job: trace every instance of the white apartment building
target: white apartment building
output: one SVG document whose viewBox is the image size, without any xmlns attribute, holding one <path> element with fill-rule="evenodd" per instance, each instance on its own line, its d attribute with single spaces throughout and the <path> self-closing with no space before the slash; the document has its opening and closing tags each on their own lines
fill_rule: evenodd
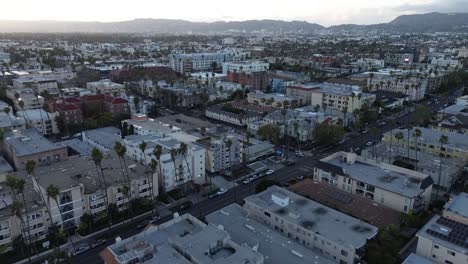
<svg viewBox="0 0 468 264">
<path fill-rule="evenodd" d="M 56 120 L 56 116 L 58 116 L 58 113 L 51 113 L 47 112 L 42 109 L 30 109 L 32 110 L 18 111 L 17 113 L 18 117 L 24 118 L 29 128 L 36 128 L 44 135 L 51 135 L 59 133 L 59 131 Z"/>
<path fill-rule="evenodd" d="M 227 171 L 233 166 L 239 164 L 242 160 L 242 142 L 238 140 L 232 136 L 226 135 L 222 137 L 211 136 L 197 140 L 196 143 L 206 149 L 206 170 L 211 173 L 222 172 Z M 227 145 L 229 140 L 231 143 L 230 149 Z"/>
<path fill-rule="evenodd" d="M 361 88 L 358 86 L 343 85 L 326 83 L 322 83 L 315 85 L 320 89 L 311 89 L 311 97 L 310 104 L 314 106 L 318 105 L 319 107 L 332 115 L 342 114 L 343 109 L 351 117 L 353 112 L 357 109 L 361 109 L 362 105 L 371 105 L 376 99 L 376 95 L 362 92 Z"/>
<path fill-rule="evenodd" d="M 258 90 L 254 91 L 256 92 L 251 92 L 247 94 L 247 101 L 251 104 L 262 106 L 266 106 L 280 108 L 294 108 L 306 104 L 306 99 L 301 97 L 295 96 L 288 96 L 284 94 L 276 93 L 264 93 Z"/>
<path fill-rule="evenodd" d="M 431 177 L 425 174 L 374 160 L 361 157 L 354 153 L 338 152 L 318 161 L 314 169 L 314 181 L 327 183 L 336 188 L 357 195 L 365 197 L 378 203 L 403 213 L 418 212 L 427 207 L 430 203 L 433 181 Z"/>
<path fill-rule="evenodd" d="M 269 63 L 262 62 L 258 61 L 242 61 L 238 62 L 226 62 L 222 64 L 222 72 L 223 74 L 227 74 L 229 72 L 245 73 L 248 74 L 255 72 L 259 72 L 268 71 L 269 67 Z"/>
<path fill-rule="evenodd" d="M 15 79 L 12 80 L 13 84 L 13 88 L 16 89 L 31 88 L 37 91 L 39 94 L 45 91 L 50 92 L 48 93 L 54 94 L 58 92 L 58 87 L 57 80 L 52 78 L 39 77 L 35 77 L 28 75 L 26 75 L 26 76 Z"/>
<path fill-rule="evenodd" d="M 24 110 L 36 109 L 40 109 L 43 108 L 44 102 L 44 98 L 38 94 L 37 98 L 35 95 L 35 91 L 31 88 L 24 88 L 22 89 L 8 89 L 7 92 L 7 96 L 11 99 L 12 99 L 15 105 L 16 109 L 21 110 L 23 110 L 22 109 L 19 102 L 22 101 L 24 102 Z M 15 97 L 18 96 L 18 98 Z"/>
<path fill-rule="evenodd" d="M 111 81 L 108 79 L 104 79 L 96 82 L 90 82 L 86 84 L 86 88 L 92 91 L 96 94 L 107 94 L 117 96 L 124 93 L 125 91 L 125 87 L 123 84 L 115 83 Z"/>
<path fill-rule="evenodd" d="M 467 263 L 468 257 L 468 210 L 467 206 L 468 200 L 468 193 L 460 193 L 444 206 L 445 208 L 441 215 L 436 215 L 422 228 L 418 231 L 416 235 L 418 239 L 416 251 L 416 254 L 429 260 L 437 264 L 456 264 Z"/>
<path fill-rule="evenodd" d="M 426 93 L 426 91 L 430 90 L 431 82 L 431 76 L 426 76 L 422 73 L 411 73 L 406 71 L 387 69 L 376 72 L 366 73 L 367 77 L 367 86 L 370 91 L 377 91 L 381 90 L 386 91 L 401 93 L 406 95 L 410 101 L 415 101 L 423 99 Z"/>
<path fill-rule="evenodd" d="M 173 54 L 169 55 L 170 62 L 170 66 L 174 71 L 182 73 L 188 73 L 200 71 L 204 71 L 211 70 L 215 67 L 220 67 L 226 62 L 236 62 L 243 61 L 248 58 L 250 54 L 247 52 L 239 50 L 226 50 L 222 51 L 207 53 L 200 53 L 178 54 Z"/>
<path fill-rule="evenodd" d="M 127 136 L 123 142 L 127 149 L 126 155 L 137 162 L 149 164 L 153 158 L 159 162 L 158 167 L 157 174 L 161 174 L 158 178 L 160 186 L 167 191 L 192 183 L 201 184 L 205 183 L 205 174 L 206 150 L 198 145 L 188 143 L 187 153 L 183 156 L 179 151 L 181 142 L 170 137 L 161 138 L 153 136 Z M 161 145 L 163 152 L 159 160 L 154 156 L 153 151 L 156 145 Z M 139 146 L 144 141 L 147 145 L 144 155 Z M 178 151 L 173 161 L 170 153 L 172 148 Z"/>
<path fill-rule="evenodd" d="M 358 262 L 363 256 L 365 247 L 368 241 L 377 235 L 378 228 L 326 206 L 298 195 L 286 189 L 277 186 L 273 186 L 258 194 L 250 196 L 244 199 L 245 203 L 244 207 L 250 212 L 249 217 L 273 229 L 271 232 L 278 232 L 291 239 L 320 254 L 341 264 L 350 264 Z"/>
</svg>

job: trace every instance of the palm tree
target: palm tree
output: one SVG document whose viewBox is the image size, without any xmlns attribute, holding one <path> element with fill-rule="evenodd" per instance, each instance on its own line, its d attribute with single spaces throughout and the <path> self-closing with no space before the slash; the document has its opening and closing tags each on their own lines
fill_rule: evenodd
<svg viewBox="0 0 468 264">
<path fill-rule="evenodd" d="M 192 184 L 193 186 L 194 176 L 195 175 L 192 175 L 189 164 L 186 157 L 188 150 L 188 145 L 186 143 L 182 142 L 180 145 L 178 150 L 180 154 L 181 154 L 184 159 L 187 166 L 188 171 L 189 175 Z"/>
<path fill-rule="evenodd" d="M 125 144 L 124 146 L 121 142 L 117 141 L 116 143 L 115 141 L 114 149 L 117 154 L 119 158 L 120 165 L 122 169 L 122 173 L 125 173 L 125 177 L 128 185 L 128 188 L 130 189 L 129 196 L 130 201 L 132 198 L 131 185 L 131 181 L 129 177 L 128 170 L 128 168 L 126 164 L 125 155 L 127 150 Z"/>
<path fill-rule="evenodd" d="M 422 131 L 418 128 L 417 127 L 414 131 L 415 143 L 415 154 L 416 164 L 415 169 L 417 172 L 418 168 L 418 152 L 419 150 L 418 141 L 422 134 Z"/>
<path fill-rule="evenodd" d="M 26 163 L 25 167 L 28 174 L 28 175 L 32 175 L 38 182 L 38 179 L 35 174 L 35 170 L 36 162 L 33 160 L 28 160 Z M 44 203 L 47 205 L 49 204 L 46 200 L 42 192 L 43 191 L 39 191 L 39 194 Z M 47 210 L 51 223 L 53 222 L 52 214 L 51 213 L 50 206 L 48 206 Z"/>
<path fill-rule="evenodd" d="M 48 200 L 53 199 L 55 202 L 59 212 L 61 219 L 62 225 L 62 229 L 65 229 L 64 224 L 64 218 L 62 210 L 59 204 L 58 198 L 60 194 L 60 190 L 58 186 L 51 184 L 46 188 L 46 192 Z M 67 240 L 69 241 L 72 248 L 73 252 L 75 252 L 75 248 L 70 237 L 70 239 Z M 68 235 L 68 230 L 67 233 Z"/>
<path fill-rule="evenodd" d="M 170 151 L 171 160 L 172 160 L 174 167 L 174 174 L 176 183 L 179 190 L 180 193 L 180 189 L 179 186 L 180 182 L 177 175 L 176 160 L 177 153 L 177 149 L 173 148 Z"/>
<path fill-rule="evenodd" d="M 407 158 L 409 162 L 410 160 L 410 135 L 411 133 L 412 127 L 408 122 L 407 127 Z"/>
<path fill-rule="evenodd" d="M 399 154 L 400 141 L 404 138 L 403 132 L 400 131 L 396 133 L 395 137 L 397 141 L 397 157 Z"/>
<path fill-rule="evenodd" d="M 448 137 L 445 135 L 441 135 L 440 140 L 439 138 L 440 148 L 440 157 L 439 170 L 439 174 L 436 192 L 436 197 L 434 198 L 438 199 L 438 194 L 440 186 L 442 175 L 442 168 L 443 158 L 445 157 L 446 151 L 445 147 L 444 147 L 448 142 Z"/>
<path fill-rule="evenodd" d="M 108 199 L 108 190 L 107 185 L 105 181 L 105 178 L 102 166 L 103 155 L 101 151 L 97 148 L 93 148 L 92 153 L 91 155 L 96 167 L 97 171 L 97 176 L 98 180 L 100 179 L 102 188 L 104 188 L 103 193 L 104 191 L 104 199 L 107 213 L 108 211 L 109 206 Z M 110 230 L 110 225 L 112 222 L 112 215 L 108 214 L 110 222 L 109 223 L 109 228 Z M 101 174 L 101 179 L 99 177 L 99 171 Z"/>
<path fill-rule="evenodd" d="M 32 244 L 30 232 L 29 217 L 26 208 L 26 218 L 28 224 L 24 223 L 24 219 L 22 215 L 23 204 L 26 204 L 25 201 L 24 193 L 22 193 L 23 203 L 21 203 L 18 199 L 17 194 L 21 188 L 22 191 L 24 187 L 24 180 L 9 175 L 6 180 L 6 184 L 10 189 L 13 196 L 14 201 L 12 205 L 12 214 L 18 217 L 20 221 L 21 236 L 25 241 L 23 233 L 25 229 L 27 231 L 29 244 L 28 242 L 28 263 L 32 263 L 30 259 L 32 248 Z"/>
<path fill-rule="evenodd" d="M 143 155 L 143 161 L 144 159 L 143 163 L 146 167 L 147 164 L 146 159 L 146 155 L 145 151 L 147 146 L 147 143 L 144 141 L 143 141 L 139 144 L 139 148 Z"/>
<path fill-rule="evenodd" d="M 161 163 L 161 158 L 160 160 L 162 153 L 162 146 L 160 145 L 156 145 L 153 151 L 153 153 L 156 158 L 156 159 L 160 165 Z M 159 173 L 158 182 L 159 188 L 163 191 L 166 189 L 164 188 L 163 187 L 162 174 L 162 170 L 161 166 L 157 166 L 159 167 Z"/>
<path fill-rule="evenodd" d="M 25 229 L 24 226 L 26 225 L 22 216 L 23 204 L 20 202 L 15 200 L 12 204 L 11 206 L 12 214 L 19 218 L 20 222 L 20 229 L 22 230 L 21 235 L 21 236 L 24 241 L 23 230 Z M 31 263 L 31 244 L 29 244 L 28 247 L 28 263 Z"/>
<path fill-rule="evenodd" d="M 127 203 L 128 205 L 128 211 L 131 219 L 133 219 L 133 213 L 131 212 L 132 210 L 130 195 L 130 187 L 126 184 L 122 186 L 121 191 L 124 196 L 124 197 L 128 199 Z M 124 221 L 125 223 L 125 218 Z"/>
<path fill-rule="evenodd" d="M 11 110 L 10 107 L 6 106 L 4 107 L 4 111 L 8 116 L 10 120 L 10 121 L 12 124 L 13 126 L 13 122 L 10 115 L 9 114 Z"/>
<path fill-rule="evenodd" d="M 154 180 L 154 173 L 155 173 L 158 166 L 158 162 L 154 159 L 151 159 L 150 163 L 151 173 L 152 171 L 151 178 L 147 180 L 152 183 L 151 184 L 150 192 L 152 203 L 152 208 L 151 206 L 152 214 L 153 216 L 154 212 L 154 196 L 153 192 Z"/>
</svg>

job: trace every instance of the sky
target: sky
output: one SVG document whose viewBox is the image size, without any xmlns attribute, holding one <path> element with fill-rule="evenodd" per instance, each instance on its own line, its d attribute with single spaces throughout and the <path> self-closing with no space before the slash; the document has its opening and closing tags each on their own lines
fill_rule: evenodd
<svg viewBox="0 0 468 264">
<path fill-rule="evenodd" d="M 233 1 L 213 0 L 63 0 L 20 0 L 8 1 L 0 0 L 5 3 L 1 4 L 0 20 L 46 20 L 81 21 L 100 21 L 104 22 L 130 20 L 137 18 L 156 18 L 179 19 L 208 22 L 220 20 L 229 21 L 238 20 L 261 19 L 302 20 L 319 23 L 326 26 L 346 23 L 361 24 L 367 24 L 388 22 L 400 15 L 405 14 L 436 12 L 468 12 L 468 0 L 286 0 L 237 0 Z"/>
</svg>

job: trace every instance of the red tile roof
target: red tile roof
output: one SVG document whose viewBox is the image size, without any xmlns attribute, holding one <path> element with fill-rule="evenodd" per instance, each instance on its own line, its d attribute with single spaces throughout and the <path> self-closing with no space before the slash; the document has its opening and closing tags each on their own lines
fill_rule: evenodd
<svg viewBox="0 0 468 264">
<path fill-rule="evenodd" d="M 97 95 L 85 95 L 81 97 L 79 97 L 80 102 L 81 101 L 86 101 L 84 102 L 89 101 L 87 102 L 91 101 L 95 101 L 104 100 L 105 98 L 105 96 L 101 94 Z"/>
<path fill-rule="evenodd" d="M 66 98 L 65 101 L 71 103 L 79 103 L 81 102 L 78 98 L 74 97 L 69 97 L 71 98 Z"/>
<path fill-rule="evenodd" d="M 57 105 L 57 107 L 58 108 L 62 111 L 68 111 L 79 110 L 81 109 L 77 106 L 73 104 L 61 104 Z"/>
</svg>

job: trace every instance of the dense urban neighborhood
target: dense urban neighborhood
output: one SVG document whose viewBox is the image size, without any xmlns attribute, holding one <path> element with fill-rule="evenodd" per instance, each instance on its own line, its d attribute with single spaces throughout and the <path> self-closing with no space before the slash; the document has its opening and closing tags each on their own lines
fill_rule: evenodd
<svg viewBox="0 0 468 264">
<path fill-rule="evenodd" d="M 441 28 L 424 32 L 415 21 L 411 30 L 399 30 L 394 22 L 384 26 L 315 28 L 272 21 L 229 28 L 187 25 L 187 32 L 122 32 L 0 33 L 0 263 L 95 263 L 118 264 L 147 263 L 161 264 L 218 263 L 283 264 L 287 263 L 450 264 L 468 264 L 468 34 L 468 15 L 464 29 Z"/>
</svg>

